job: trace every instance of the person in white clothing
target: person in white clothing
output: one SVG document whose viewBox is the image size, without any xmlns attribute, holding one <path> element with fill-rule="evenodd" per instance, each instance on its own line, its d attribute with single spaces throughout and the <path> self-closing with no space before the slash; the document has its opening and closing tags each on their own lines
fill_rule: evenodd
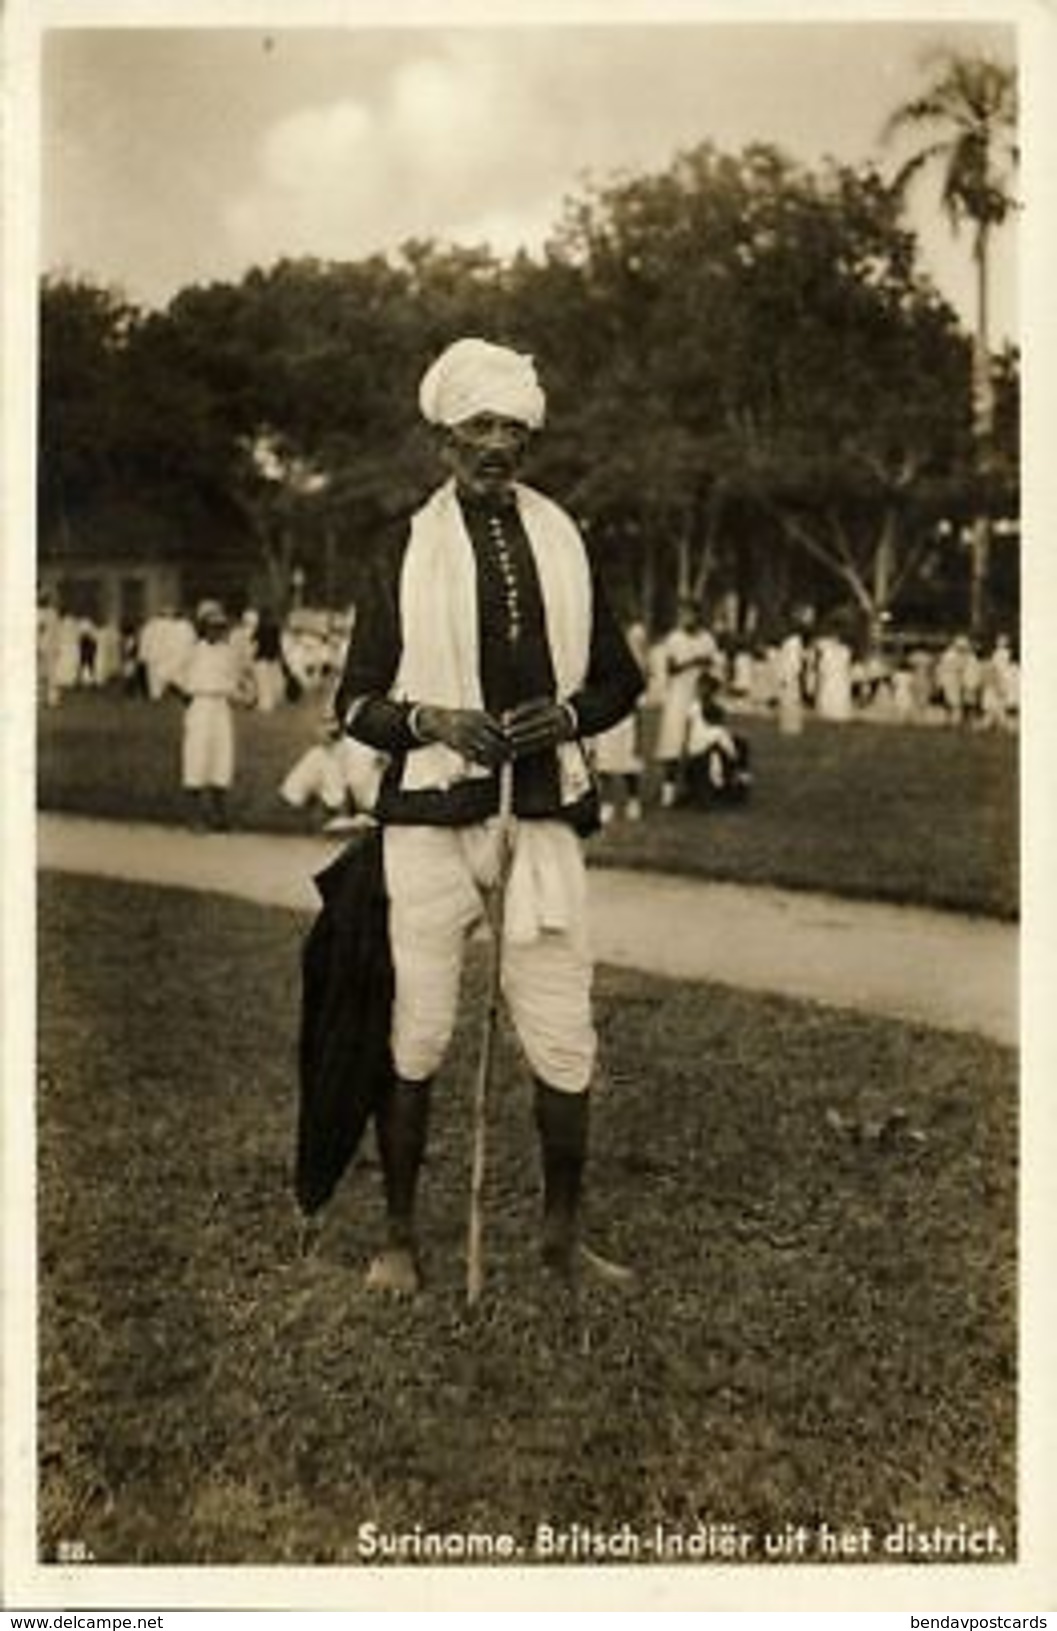
<svg viewBox="0 0 1057 1631">
<path fill-rule="evenodd" d="M 326 813 L 324 831 L 339 833 L 370 824 L 384 760 L 378 752 L 346 735 L 333 709 L 327 709 L 320 722 L 319 739 L 302 753 L 284 778 L 279 791 L 284 801 L 296 809 L 305 809 L 318 803 Z"/>
<path fill-rule="evenodd" d="M 97 683 L 102 686 L 108 686 L 121 677 L 121 636 L 119 627 L 113 620 L 107 619 L 99 626 L 95 668 Z"/>
<path fill-rule="evenodd" d="M 593 763 L 601 787 L 600 817 L 603 825 L 609 825 L 621 807 L 626 819 L 633 822 L 642 819 L 641 784 L 643 762 L 640 747 L 641 697 L 635 710 L 597 737 L 591 745 Z M 649 643 L 645 624 L 636 620 L 624 631 L 628 647 L 646 678 L 649 665 Z M 623 805 L 619 807 L 615 799 L 621 786 L 624 794 Z"/>
<path fill-rule="evenodd" d="M 676 801 L 680 772 L 686 749 L 686 738 L 690 709 L 696 695 L 701 674 L 718 664 L 720 655 L 716 639 L 703 624 L 699 605 L 689 597 L 679 602 L 677 625 L 664 642 L 666 684 L 655 754 L 662 772 L 661 807 L 670 808 Z"/>
<path fill-rule="evenodd" d="M 60 617 L 56 666 L 56 684 L 60 690 L 71 690 L 77 686 L 80 663 L 79 633 L 80 629 L 79 619 L 70 612 L 66 612 Z"/>
<path fill-rule="evenodd" d="M 852 655 L 850 648 L 838 634 L 832 634 L 821 637 L 817 647 L 817 686 L 815 704 L 817 717 L 837 722 L 847 722 L 852 716 L 852 694 L 851 677 Z"/>
<path fill-rule="evenodd" d="M 253 694 L 227 636 L 228 622 L 222 607 L 215 599 L 200 602 L 195 619 L 197 639 L 171 679 L 175 689 L 184 697 L 186 706 L 182 744 L 182 782 L 191 803 L 191 824 L 195 831 L 228 829 L 227 795 L 234 781 L 235 749 L 232 703 L 249 703 Z"/>
<path fill-rule="evenodd" d="M 803 730 L 804 676 L 806 657 L 804 641 L 799 630 L 793 629 L 783 640 L 778 650 L 776 665 L 779 730 L 784 735 L 797 735 Z"/>
<path fill-rule="evenodd" d="M 37 694 L 39 703 L 47 708 L 57 707 L 61 699 L 61 688 L 59 680 L 60 632 L 60 618 L 52 596 L 46 590 L 38 594 L 36 632 L 37 679 Z"/>
<path fill-rule="evenodd" d="M 176 679 L 195 643 L 196 628 L 186 616 L 177 614 L 171 607 L 166 607 L 159 614 L 148 619 L 140 632 L 139 655 L 145 669 L 148 695 L 152 701 L 160 701 Z"/>
<path fill-rule="evenodd" d="M 967 636 L 959 635 L 950 641 L 941 653 L 936 664 L 936 681 L 948 722 L 961 725 L 967 717 L 969 708 L 969 693 L 966 681 L 966 673 L 969 660 L 973 655 L 971 643 Z"/>
<path fill-rule="evenodd" d="M 983 729 L 1009 729 L 1015 723 L 1016 701 L 1016 665 L 1009 636 L 999 635 L 990 656 L 981 666 L 980 703 L 979 726 Z"/>
<path fill-rule="evenodd" d="M 139 632 L 138 645 L 138 655 L 143 671 L 147 696 L 152 701 L 160 701 L 165 689 L 164 666 L 163 660 L 165 640 L 164 622 L 172 615 L 167 609 L 148 617 Z"/>
</svg>

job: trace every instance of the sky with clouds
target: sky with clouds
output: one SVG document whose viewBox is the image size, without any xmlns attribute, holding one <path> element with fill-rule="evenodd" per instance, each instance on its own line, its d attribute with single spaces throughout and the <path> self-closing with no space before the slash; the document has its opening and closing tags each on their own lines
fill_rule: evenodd
<svg viewBox="0 0 1057 1631">
<path fill-rule="evenodd" d="M 537 250 L 560 215 L 563 199 L 612 176 L 661 168 L 679 151 L 707 139 L 732 152 L 757 139 L 775 142 L 801 161 L 895 162 L 879 139 L 886 115 L 928 80 L 929 54 L 948 47 L 1016 60 L 1013 29 L 994 23 L 873 21 L 440 27 L 49 29 L 42 40 L 42 259 L 45 267 L 100 278 L 146 304 L 162 304 L 187 283 L 232 278 L 284 255 L 344 259 L 392 249 L 413 236 Z M 913 206 L 932 275 L 967 317 L 972 306 L 968 240 L 953 238 L 928 187 L 921 188 Z M 1014 229 L 1003 232 L 995 272 L 995 334 L 1016 334 Z"/>
</svg>

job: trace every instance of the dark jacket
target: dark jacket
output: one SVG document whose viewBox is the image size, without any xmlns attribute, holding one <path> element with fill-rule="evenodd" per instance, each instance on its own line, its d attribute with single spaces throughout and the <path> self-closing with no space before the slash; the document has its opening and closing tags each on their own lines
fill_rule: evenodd
<svg viewBox="0 0 1057 1631">
<path fill-rule="evenodd" d="M 360 704 L 350 734 L 391 757 L 375 810 L 383 822 L 461 825 L 483 821 L 498 809 L 498 777 L 471 778 L 450 789 L 402 789 L 405 756 L 417 745 L 409 726 L 410 705 L 389 698 L 401 656 L 400 582 L 410 529 L 405 525 L 388 537 L 357 616 L 334 706 L 343 720 L 353 700 Z M 481 686 L 484 705 L 496 716 L 520 702 L 555 694 L 555 677 L 547 641 L 542 593 L 529 541 L 516 505 L 491 506 L 459 497 L 477 568 Z M 643 678 L 610 607 L 597 565 L 591 560 L 592 610 L 588 671 L 581 691 L 567 700 L 575 713 L 580 739 L 594 737 L 628 714 L 643 688 Z M 514 772 L 514 810 L 521 818 L 563 819 L 583 834 L 598 827 L 597 798 L 593 790 L 575 805 L 562 806 L 557 755 L 550 749 L 519 759 Z M 519 609 L 513 615 L 489 526 L 498 519 L 503 533 Z M 511 617 L 516 616 L 520 632 L 515 640 Z"/>
</svg>

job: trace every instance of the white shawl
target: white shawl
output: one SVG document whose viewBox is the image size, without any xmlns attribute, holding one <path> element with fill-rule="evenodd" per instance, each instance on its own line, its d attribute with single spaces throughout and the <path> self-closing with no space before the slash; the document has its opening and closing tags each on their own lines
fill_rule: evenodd
<svg viewBox="0 0 1057 1631">
<path fill-rule="evenodd" d="M 476 563 L 452 480 L 434 493 L 413 518 L 400 581 L 402 657 L 391 694 L 397 700 L 425 701 L 446 708 L 481 708 Z M 588 671 L 592 621 L 591 573 L 583 541 L 573 521 L 558 505 L 534 489 L 516 483 L 515 496 L 539 577 L 547 636 L 559 699 L 568 698 L 583 686 Z M 401 784 L 404 790 L 445 787 L 488 772 L 438 742 L 409 751 Z M 580 743 L 570 741 L 559 748 L 562 804 L 572 803 L 587 791 L 590 781 Z"/>
</svg>

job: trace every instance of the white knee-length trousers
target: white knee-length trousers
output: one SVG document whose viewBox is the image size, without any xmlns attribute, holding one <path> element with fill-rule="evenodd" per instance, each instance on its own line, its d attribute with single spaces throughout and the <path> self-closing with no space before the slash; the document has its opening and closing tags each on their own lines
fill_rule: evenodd
<svg viewBox="0 0 1057 1631">
<path fill-rule="evenodd" d="M 384 833 L 385 875 L 390 904 L 390 936 L 395 976 L 392 1046 L 396 1074 L 409 1081 L 433 1077 L 443 1061 L 455 1024 L 465 949 L 469 934 L 484 916 L 484 891 L 496 873 L 496 830 L 494 822 L 466 828 L 389 826 Z M 542 930 L 529 940 L 502 938 L 501 987 L 514 1027 L 533 1073 L 555 1089 L 579 1094 L 589 1087 L 597 1047 L 591 1007 L 592 966 L 586 922 L 586 874 L 579 842 L 572 830 L 555 821 L 553 839 L 560 856 L 568 911 L 567 927 Z"/>
</svg>

